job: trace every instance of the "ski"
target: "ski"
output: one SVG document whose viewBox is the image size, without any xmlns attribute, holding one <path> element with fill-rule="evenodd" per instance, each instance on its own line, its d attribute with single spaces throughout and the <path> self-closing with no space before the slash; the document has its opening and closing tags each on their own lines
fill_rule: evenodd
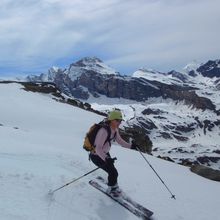
<svg viewBox="0 0 220 220">
<path fill-rule="evenodd" d="M 98 183 L 98 182 L 94 180 L 90 180 L 89 183 L 91 185 L 95 188 L 97 189 L 109 197 L 122 206 L 132 213 L 136 216 L 144 220 L 149 220 L 151 219 L 142 212 L 134 207 L 126 201 L 121 197 L 116 198 L 107 193 L 105 188 Z"/>
<path fill-rule="evenodd" d="M 144 215 L 148 216 L 149 217 L 153 215 L 153 212 L 143 206 L 137 202 L 132 199 L 123 192 L 122 193 L 121 197 L 126 201 L 135 207 L 135 208 L 144 213 Z M 107 183 L 105 179 L 103 177 L 99 176 L 98 175 L 97 180 L 100 181 L 102 183 L 107 185 Z"/>
</svg>

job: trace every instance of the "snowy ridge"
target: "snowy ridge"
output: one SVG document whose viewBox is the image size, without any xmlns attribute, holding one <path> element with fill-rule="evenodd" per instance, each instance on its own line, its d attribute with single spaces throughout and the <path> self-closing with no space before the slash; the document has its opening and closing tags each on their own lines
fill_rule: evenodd
<svg viewBox="0 0 220 220">
<path fill-rule="evenodd" d="M 142 68 L 140 69 L 139 70 L 134 72 L 132 76 L 138 78 L 144 78 L 150 80 L 154 80 L 158 81 L 159 80 L 161 82 L 169 83 L 170 84 L 169 80 L 167 78 L 166 74 L 156 71 L 155 71 L 151 69 Z"/>
<path fill-rule="evenodd" d="M 137 71 L 134 72 L 132 76 L 138 78 L 144 78 L 151 81 L 156 81 L 170 85 L 176 84 L 178 85 L 182 85 L 184 81 L 190 81 L 190 76 L 187 74 L 183 72 L 182 73 L 174 71 L 172 71 L 168 73 L 164 73 L 152 70 L 150 69 L 142 68 Z"/>
<path fill-rule="evenodd" d="M 0 84 L 0 101 L 5 104 L 0 107 L 0 180 L 0 219 L 5 220 L 29 219 L 36 220 L 70 220 L 74 219 L 87 220 L 117 219 L 126 220 L 138 219 L 110 199 L 95 190 L 88 184 L 89 180 L 99 175 L 106 178 L 106 174 L 100 170 L 82 179 L 78 182 L 62 189 L 55 194 L 53 200 L 48 199 L 47 194 L 50 189 L 54 189 L 94 169 L 94 165 L 88 161 L 87 153 L 82 148 L 82 141 L 86 132 L 91 124 L 103 118 L 97 115 L 56 101 L 49 95 L 24 91 L 22 85 L 15 84 Z M 119 172 L 119 184 L 128 195 L 145 206 L 154 211 L 154 220 L 166 219 L 173 220 L 181 219 L 186 220 L 192 219 L 197 220 L 218 219 L 220 213 L 218 205 L 220 190 L 219 183 L 205 179 L 190 172 L 188 168 L 164 161 L 145 154 L 146 157 L 176 196 L 177 200 L 170 199 L 169 194 L 149 167 L 143 160 L 138 152 L 112 145 L 111 156 L 117 156 L 116 166 Z M 16 114 L 14 110 L 16 105 Z"/>
<path fill-rule="evenodd" d="M 72 80 L 76 80 L 77 78 L 81 76 L 81 74 L 85 72 L 86 71 L 91 71 L 104 75 L 118 75 L 118 73 L 113 69 L 104 63 L 99 59 L 95 57 L 86 57 L 71 65 L 67 73 Z"/>
<path fill-rule="evenodd" d="M 199 73 L 197 71 L 197 69 L 203 64 L 196 61 L 194 61 L 192 62 L 187 64 L 183 69 L 184 72 L 188 74 L 192 71 L 195 71 L 198 75 Z"/>
<path fill-rule="evenodd" d="M 90 72 L 97 73 L 103 75 L 103 76 L 108 75 L 112 75 L 116 76 L 120 74 L 114 70 L 114 69 L 107 65 L 102 61 L 98 58 L 94 57 L 85 57 L 80 60 L 76 62 L 71 64 L 68 69 L 62 69 L 58 67 L 54 67 L 56 66 L 50 68 L 47 73 L 43 73 L 38 76 L 36 75 L 30 75 L 26 77 L 27 82 L 28 81 L 39 82 L 54 82 L 54 81 L 58 75 L 64 75 L 64 77 L 68 77 L 73 81 L 78 79 L 83 73 Z"/>
</svg>

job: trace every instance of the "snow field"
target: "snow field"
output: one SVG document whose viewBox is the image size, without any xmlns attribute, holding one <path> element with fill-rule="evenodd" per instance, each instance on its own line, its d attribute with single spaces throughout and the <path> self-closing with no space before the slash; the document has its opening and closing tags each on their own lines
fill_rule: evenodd
<svg viewBox="0 0 220 220">
<path fill-rule="evenodd" d="M 88 220 L 115 219 L 126 220 L 139 219 L 101 193 L 97 191 L 87 183 L 90 179 L 100 175 L 106 178 L 106 174 L 100 170 L 56 192 L 51 200 L 47 197 L 49 190 L 57 188 L 95 168 L 93 164 L 88 161 L 87 153 L 82 149 L 83 137 L 91 124 L 102 119 L 102 117 L 62 103 L 57 102 L 47 95 L 23 91 L 20 84 L 0 84 L 0 125 L 0 170 L 0 219 L 7 220 L 68 220 L 73 219 Z M 119 184 L 124 191 L 134 199 L 153 211 L 153 219 L 186 220 L 192 219 L 197 220 L 218 219 L 220 214 L 219 205 L 220 186 L 218 182 L 214 182 L 203 178 L 192 173 L 187 168 L 146 155 L 146 157 L 167 185 L 176 196 L 177 200 L 170 199 L 169 193 L 146 162 L 142 159 L 139 153 L 132 150 L 121 148 L 117 145 L 113 145 L 111 155 L 117 157 L 116 165 L 119 173 Z"/>
</svg>

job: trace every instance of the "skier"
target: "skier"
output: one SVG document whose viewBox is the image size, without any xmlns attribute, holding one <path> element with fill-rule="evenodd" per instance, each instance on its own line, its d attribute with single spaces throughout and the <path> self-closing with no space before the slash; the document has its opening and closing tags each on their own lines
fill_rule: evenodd
<svg viewBox="0 0 220 220">
<path fill-rule="evenodd" d="M 116 197 L 120 196 L 121 192 L 117 182 L 118 174 L 117 170 L 114 165 L 114 161 L 115 159 L 111 157 L 109 153 L 111 146 L 111 141 L 115 141 L 123 147 L 132 149 L 136 149 L 136 144 L 133 142 L 132 144 L 128 143 L 121 138 L 118 128 L 123 119 L 121 111 L 117 110 L 114 110 L 109 113 L 106 124 L 110 127 L 111 134 L 110 137 L 110 141 L 105 142 L 106 139 L 108 135 L 108 131 L 104 128 L 100 128 L 96 136 L 94 144 L 95 146 L 95 152 L 91 152 L 90 154 L 90 158 L 94 164 L 102 169 L 108 173 L 108 187 L 107 192 L 113 196 Z"/>
</svg>

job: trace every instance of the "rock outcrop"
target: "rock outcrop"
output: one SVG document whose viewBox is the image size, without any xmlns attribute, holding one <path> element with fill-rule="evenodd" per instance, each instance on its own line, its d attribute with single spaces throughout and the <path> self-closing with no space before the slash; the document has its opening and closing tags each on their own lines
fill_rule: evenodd
<svg viewBox="0 0 220 220">
<path fill-rule="evenodd" d="M 192 172 L 197 174 L 208 179 L 216 181 L 220 181 L 220 170 L 216 170 L 209 167 L 207 167 L 203 165 L 193 165 L 190 169 Z"/>
</svg>

